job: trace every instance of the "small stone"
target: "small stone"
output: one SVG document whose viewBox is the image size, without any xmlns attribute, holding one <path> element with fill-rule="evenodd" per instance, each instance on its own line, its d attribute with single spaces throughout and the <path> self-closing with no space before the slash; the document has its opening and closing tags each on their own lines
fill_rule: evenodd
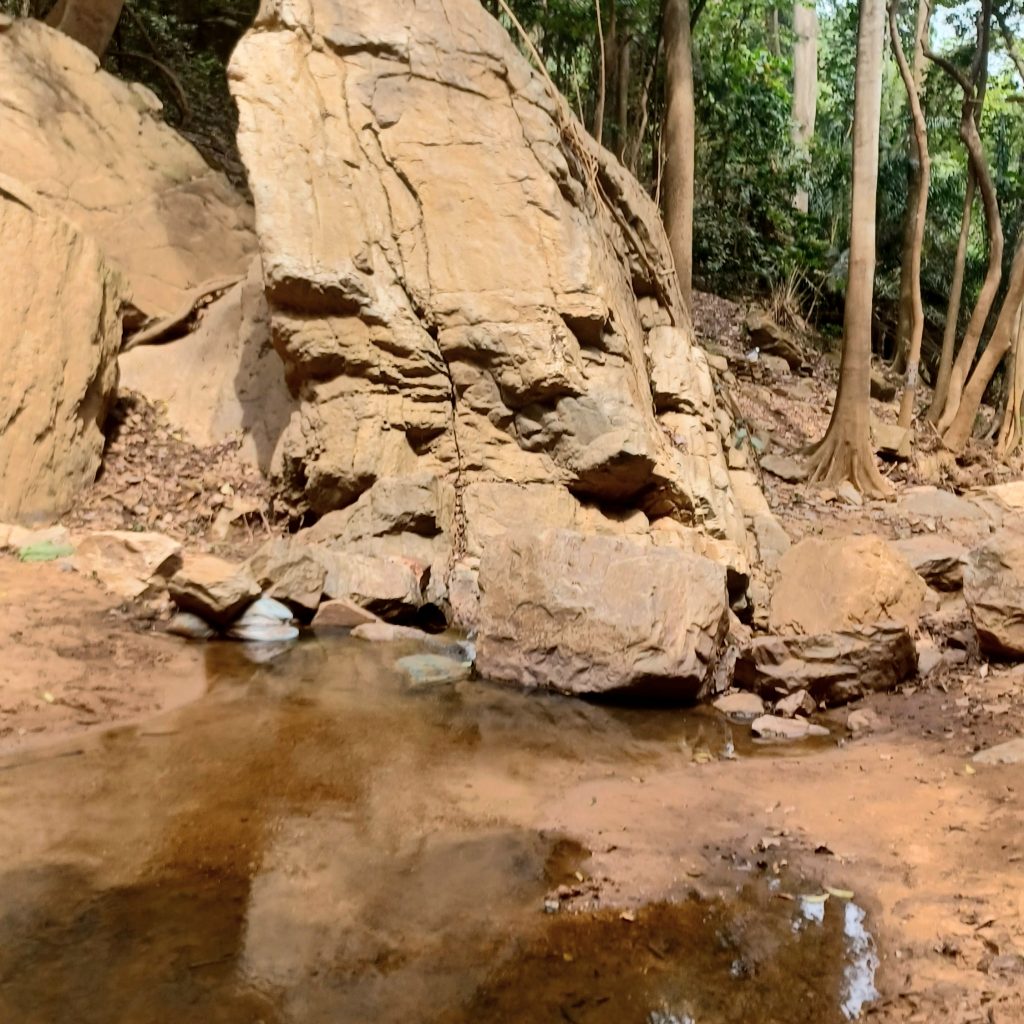
<svg viewBox="0 0 1024 1024">
<path fill-rule="evenodd" d="M 837 494 L 845 503 L 855 507 L 862 507 L 864 502 L 863 495 L 849 481 L 845 481 L 837 487 Z"/>
<path fill-rule="evenodd" d="M 775 454 L 767 454 L 759 460 L 760 467 L 765 471 L 778 478 L 791 483 L 798 483 L 807 478 L 807 467 L 792 457 Z"/>
<path fill-rule="evenodd" d="M 828 736 L 830 732 L 825 728 L 803 719 L 788 719 L 770 715 L 763 715 L 755 720 L 751 727 L 753 735 L 763 739 L 782 740 L 797 740 L 811 737 Z"/>
<path fill-rule="evenodd" d="M 437 654 L 419 654 L 401 658 L 396 661 L 396 666 L 407 675 L 414 685 L 428 685 L 454 682 L 467 678 L 471 674 L 472 666 L 467 662 Z"/>
<path fill-rule="evenodd" d="M 806 690 L 800 689 L 777 702 L 774 708 L 775 714 L 787 718 L 794 718 L 799 712 L 808 715 L 813 713 L 816 708 L 815 701 Z"/>
<path fill-rule="evenodd" d="M 376 621 L 362 624 L 352 629 L 351 636 L 355 638 L 371 642 L 387 642 L 410 641 L 431 642 L 431 635 L 415 628 L 397 625 L 380 621 Z"/>
<path fill-rule="evenodd" d="M 733 692 L 721 696 L 713 702 L 713 706 L 719 711 L 729 717 L 742 720 L 752 720 L 764 714 L 765 708 L 764 701 L 755 694 L 744 692 Z"/>
<path fill-rule="evenodd" d="M 944 663 L 944 655 L 930 643 L 920 642 L 918 646 L 918 673 L 923 678 L 928 676 Z"/>
<path fill-rule="evenodd" d="M 167 624 L 166 631 L 170 634 L 196 640 L 206 640 L 216 636 L 216 630 L 199 616 L 188 612 L 178 612 Z"/>
<path fill-rule="evenodd" d="M 847 727 L 854 737 L 861 736 L 882 731 L 888 726 L 887 721 L 869 708 L 862 708 L 851 711 L 847 718 Z"/>
<path fill-rule="evenodd" d="M 351 629 L 364 624 L 380 622 L 379 618 L 371 612 L 361 607 L 356 603 L 345 598 L 340 598 L 325 601 L 321 603 L 312 622 L 312 628 L 317 629 L 332 628 Z"/>
<path fill-rule="evenodd" d="M 986 765 L 1014 765 L 1024 762 L 1024 735 L 979 752 L 971 759 L 976 763 Z"/>
<path fill-rule="evenodd" d="M 299 629 L 292 624 L 292 612 L 286 605 L 270 597 L 263 597 L 251 604 L 239 618 L 231 624 L 226 634 L 229 638 L 252 642 L 278 642 L 298 639 Z"/>
</svg>

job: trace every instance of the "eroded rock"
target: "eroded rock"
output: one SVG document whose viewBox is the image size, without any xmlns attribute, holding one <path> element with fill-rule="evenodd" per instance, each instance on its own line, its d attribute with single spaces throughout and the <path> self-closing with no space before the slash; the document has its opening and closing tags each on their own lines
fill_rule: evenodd
<svg viewBox="0 0 1024 1024">
<path fill-rule="evenodd" d="M 983 544 L 970 552 L 964 579 L 964 593 L 982 651 L 991 656 L 1024 659 L 1024 533 L 1011 529 L 1003 529 L 994 534 Z"/>
<path fill-rule="evenodd" d="M 280 538 L 267 542 L 247 563 L 248 568 L 265 594 L 282 602 L 293 610 L 310 615 L 317 610 L 326 585 L 328 571 L 316 552 L 287 538 Z"/>
<path fill-rule="evenodd" d="M 519 531 L 494 540 L 484 553 L 480 571 L 481 594 L 477 666 L 483 677 L 572 694 L 627 692 L 635 695 L 694 700 L 709 692 L 728 629 L 728 606 L 724 569 L 707 559 L 670 548 L 649 547 L 624 538 L 583 535 L 567 531 L 551 531 L 539 535 Z"/>
<path fill-rule="evenodd" d="M 925 534 L 894 542 L 893 546 L 928 584 L 938 590 L 951 591 L 960 589 L 963 585 L 963 573 L 967 558 L 967 549 L 956 541 L 939 535 Z"/>
<path fill-rule="evenodd" d="M 25 18 L 0 31 L 0 136 L 3 140 L 3 172 L 46 198 L 60 214 L 97 243 L 105 258 L 126 278 L 134 304 L 148 317 L 175 312 L 191 289 L 209 279 L 245 273 L 255 249 L 251 209 L 222 175 L 209 167 L 197 151 L 161 118 L 159 101 L 146 87 L 125 82 L 101 69 L 92 52 L 38 20 Z M 39 294 L 54 295 L 52 288 L 40 280 Z M 6 226 L 1 233 L 6 247 L 8 235 Z"/>
<path fill-rule="evenodd" d="M 778 565 L 779 577 L 772 594 L 770 621 L 772 631 L 792 631 L 813 635 L 867 625 L 884 620 L 893 620 L 909 627 L 916 623 L 927 591 L 926 585 L 901 555 L 882 537 L 867 535 L 835 538 L 806 538 L 783 555 Z"/>
<path fill-rule="evenodd" d="M 880 623 L 858 629 L 812 636 L 777 636 L 757 637 L 740 652 L 735 671 L 735 684 L 770 699 L 805 689 L 817 703 L 842 704 L 871 692 L 889 690 L 915 675 L 918 660 L 914 643 L 906 628 L 894 623 Z"/>
<path fill-rule="evenodd" d="M 123 285 L 94 242 L 53 211 L 46 202 L 19 183 L 0 174 L 0 251 L 2 255 L 4 300 L 0 315 L 0 334 L 4 345 L 0 384 L 0 519 L 27 523 L 51 520 L 68 509 L 81 489 L 93 482 L 100 464 L 104 442 L 102 425 L 113 399 L 117 382 L 116 356 L 121 342 L 121 308 Z M 0 33 L 0 111 L 6 98 L 4 84 L 10 31 Z M 7 168 L 10 139 L 0 130 Z"/>
<path fill-rule="evenodd" d="M 182 565 L 170 580 L 168 586 L 171 598 L 180 609 L 196 614 L 213 624 L 226 625 L 261 595 L 261 588 L 247 565 L 231 562 L 210 554 L 186 553 L 182 559 Z"/>
<path fill-rule="evenodd" d="M 136 598 L 146 595 L 153 585 L 154 577 L 158 578 L 159 586 L 163 587 L 180 565 L 181 544 L 162 534 L 150 532 L 118 531 L 104 531 L 91 534 L 78 541 L 71 563 L 77 571 L 94 576 L 109 590 L 125 598 Z"/>
<path fill-rule="evenodd" d="M 318 540 L 333 532 L 339 547 L 375 555 L 400 555 L 433 564 L 431 583 L 443 601 L 452 566 L 472 575 L 478 544 L 542 511 L 537 524 L 594 531 L 633 511 L 648 523 L 667 518 L 721 542 L 739 573 L 746 571 L 748 536 L 732 492 L 721 436 L 732 428 L 716 408 L 708 361 L 694 343 L 657 209 L 616 161 L 592 141 L 477 0 L 380 0 L 371 5 L 315 0 L 305 5 L 265 3 L 255 28 L 237 48 L 229 74 L 240 112 L 239 142 L 255 200 L 273 339 L 301 408 L 284 434 L 282 475 L 294 503 L 323 517 Z M 507 487 L 512 500 L 498 517 L 482 512 L 475 487 Z M 388 507 L 404 481 L 414 481 L 421 502 Z M 456 604 L 472 616 L 476 605 L 459 597 Z M 563 521 L 593 516 L 599 526 Z"/>
</svg>

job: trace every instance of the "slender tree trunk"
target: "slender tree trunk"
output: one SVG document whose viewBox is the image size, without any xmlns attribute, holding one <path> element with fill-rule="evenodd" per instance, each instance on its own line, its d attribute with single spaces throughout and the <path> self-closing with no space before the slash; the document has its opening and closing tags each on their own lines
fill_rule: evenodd
<svg viewBox="0 0 1024 1024">
<path fill-rule="evenodd" d="M 876 207 L 885 17 L 885 0 L 860 0 L 854 108 L 851 220 L 849 269 L 844 318 L 844 332 L 839 386 L 830 424 L 825 436 L 811 454 L 809 480 L 837 484 L 848 481 L 862 493 L 881 497 L 892 490 L 877 468 L 871 446 L 869 422 L 871 331 L 875 263 Z"/>
<path fill-rule="evenodd" d="M 969 168 L 959 237 L 955 256 L 953 274 L 948 300 L 940 359 L 932 401 L 926 417 L 928 421 L 934 424 L 938 422 L 947 399 L 956 340 L 966 261 L 966 254 L 970 231 L 975 190 L 973 174 Z"/>
<path fill-rule="evenodd" d="M 910 175 L 901 256 L 901 272 L 894 366 L 898 372 L 905 373 L 912 329 L 914 302 L 914 281 L 919 279 L 919 270 L 915 273 L 913 268 L 915 239 L 918 235 L 917 217 L 921 207 L 922 175 L 919 133 L 916 127 L 916 118 L 911 108 L 911 128 L 908 144 Z M 930 18 L 930 0 L 918 0 L 915 29 L 912 77 L 918 98 L 922 94 L 927 65 L 923 56 Z"/>
<path fill-rule="evenodd" d="M 1011 347 L 1015 330 L 1017 313 L 1024 298 L 1024 231 L 1022 231 L 1015 253 L 1008 287 L 996 325 L 986 347 L 964 389 L 956 414 L 949 427 L 943 434 L 943 443 L 954 452 L 960 452 L 971 435 L 978 410 L 984 397 L 985 392 L 1001 362 Z"/>
<path fill-rule="evenodd" d="M 766 17 L 766 32 L 768 39 L 768 47 L 773 56 L 777 58 L 781 56 L 781 44 L 779 14 L 778 8 L 773 6 L 768 13 Z"/>
<path fill-rule="evenodd" d="M 595 107 L 592 134 L 598 145 L 602 144 L 606 93 L 606 52 L 600 0 L 595 0 L 596 23 L 599 47 L 598 92 Z"/>
<path fill-rule="evenodd" d="M 950 61 L 926 49 L 925 55 L 959 85 L 964 97 L 961 114 L 960 135 L 968 152 L 970 168 L 981 196 L 989 241 L 988 264 L 985 278 L 959 350 L 952 365 L 945 404 L 937 425 L 940 433 L 945 434 L 956 416 L 963 389 L 978 349 L 984 329 L 1001 281 L 1004 240 L 996 192 L 978 129 L 981 106 L 984 100 L 990 39 L 991 0 L 982 0 L 978 21 L 978 40 L 971 78 Z"/>
<path fill-rule="evenodd" d="M 906 60 L 897 22 L 898 0 L 890 0 L 889 13 L 890 38 L 896 61 L 908 95 L 913 124 L 914 146 L 917 155 L 915 208 L 908 212 L 908 222 L 912 222 L 914 230 L 910 240 L 910 280 L 911 314 L 910 331 L 905 370 L 905 380 L 898 421 L 900 427 L 907 428 L 913 421 L 918 384 L 920 357 L 924 325 L 924 315 L 921 291 L 921 261 L 930 182 L 930 158 L 925 117 L 920 100 L 920 82 Z M 923 45 L 928 26 L 929 0 L 919 0 L 915 42 L 915 67 L 918 74 L 923 64 Z"/>
<path fill-rule="evenodd" d="M 806 159 L 813 138 L 816 117 L 818 21 L 815 6 L 809 6 L 802 0 L 795 0 L 793 11 L 794 46 L 793 51 L 793 104 L 792 109 L 794 142 L 799 153 Z M 807 191 L 801 188 L 794 197 L 794 206 L 803 213 L 808 213 L 809 197 Z"/>
<path fill-rule="evenodd" d="M 624 163 L 626 156 L 627 148 L 629 116 L 629 102 L 631 78 L 631 39 L 627 36 L 621 39 L 618 50 L 618 65 L 616 87 L 617 154 Z"/>
<path fill-rule="evenodd" d="M 692 292 L 692 248 L 695 156 L 694 149 L 695 116 L 689 0 L 666 0 L 663 32 L 666 57 L 666 91 L 664 195 L 665 225 L 683 298 L 689 306 Z"/>
<path fill-rule="evenodd" d="M 654 49 L 644 78 L 639 105 L 640 119 L 629 151 L 628 164 L 632 172 L 636 174 L 644 139 L 649 121 L 650 99 L 651 90 L 659 61 L 662 43 L 662 18 L 659 11 Z"/>
<path fill-rule="evenodd" d="M 1017 310 L 1013 341 L 1007 364 L 1007 400 L 996 448 L 997 454 L 1004 459 L 1014 453 L 1024 439 L 1024 430 L 1022 430 L 1022 406 L 1024 406 L 1024 303 Z"/>
<path fill-rule="evenodd" d="M 125 0 L 59 0 L 46 19 L 47 23 L 87 47 L 98 56 L 102 56 L 108 47 L 120 17 Z"/>
</svg>

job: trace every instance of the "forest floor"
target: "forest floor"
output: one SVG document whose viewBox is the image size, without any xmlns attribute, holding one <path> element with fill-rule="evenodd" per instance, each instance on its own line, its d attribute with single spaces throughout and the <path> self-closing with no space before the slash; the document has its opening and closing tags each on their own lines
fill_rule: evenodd
<svg viewBox="0 0 1024 1024">
<path fill-rule="evenodd" d="M 865 737 L 848 739 L 845 708 L 825 714 L 833 739 L 800 747 L 756 745 L 713 712 L 611 711 L 555 698 L 529 698 L 483 688 L 460 690 L 457 712 L 448 701 L 424 706 L 442 719 L 439 736 L 421 737 L 419 712 L 407 702 L 386 705 L 386 723 L 362 721 L 355 708 L 317 758 L 359 756 L 380 761 L 356 787 L 371 810 L 409 840 L 467 842 L 497 828 L 535 836 L 568 835 L 581 851 L 565 884 L 547 896 L 583 914 L 614 907 L 600 925 L 648 937 L 618 951 L 634 985 L 647 985 L 665 969 L 665 948 L 648 936 L 650 905 L 669 899 L 733 900 L 742 886 L 762 880 L 777 902 L 828 886 L 853 893 L 877 947 L 879 999 L 864 1009 L 869 1019 L 893 1023 L 1012 1024 L 1024 1017 L 1024 765 L 973 768 L 972 753 L 1024 732 L 1024 668 L 981 664 L 970 650 L 967 660 L 890 694 L 873 695 L 858 704 L 876 711 L 882 726 Z M 146 758 L 112 768 L 110 738 L 125 732 L 187 744 L 190 730 L 211 727 L 226 706 L 215 653 L 154 632 L 89 580 L 54 564 L 26 565 L 0 555 L 0 613 L 8 627 L 0 637 L 0 788 L 22 799 L 0 801 L 2 832 L 31 838 L 4 859 L 92 858 L 93 844 L 113 841 L 118 771 L 128 772 L 132 785 L 193 810 L 203 787 L 173 781 L 210 755 L 185 746 L 149 779 Z M 246 496 L 260 512 L 256 533 L 276 531 L 269 496 L 227 452 L 190 451 L 143 408 L 126 407 L 105 477 L 72 517 L 78 526 L 125 527 L 136 519 L 180 537 L 211 526 L 228 493 Z M 776 452 L 792 451 L 824 432 L 834 389 L 835 367 L 826 354 L 805 378 L 746 363 L 737 307 L 704 297 L 699 303 L 696 326 L 737 369 L 730 391 L 751 432 Z M 897 500 L 851 504 L 763 474 L 766 497 L 793 540 L 812 533 L 876 532 L 892 538 L 954 527 L 901 501 L 907 487 L 999 482 L 1006 471 L 980 457 L 964 469 L 926 451 L 922 459 L 888 467 Z M 525 924 L 508 908 L 517 928 L 547 928 L 534 1021 L 627 1021 L 616 1001 L 568 1002 L 576 957 L 601 955 L 576 934 L 572 954 L 537 913 Z M 261 701 L 253 735 L 279 735 L 281 715 L 307 714 L 321 695 L 267 705 L 267 695 L 322 679 L 299 644 L 297 658 L 271 670 L 248 666 L 239 677 Z M 754 974 L 765 987 L 747 1002 L 747 1021 L 827 1022 L 834 1018 L 812 1008 L 779 1010 L 777 1000 L 805 998 L 791 978 L 770 969 L 779 947 L 775 939 L 754 945 Z M 450 956 L 453 975 L 461 971 L 456 953 L 416 932 L 416 922 L 431 919 L 423 901 L 441 899 L 446 885 L 500 887 L 501 880 L 467 877 L 423 884 L 403 925 L 402 964 L 424 961 L 424 979 Z M 238 826 L 234 800 L 261 802 L 238 767 L 219 765 L 208 785 L 232 787 L 215 798 L 216 816 L 190 825 L 189 843 L 225 844 Z M 310 965 L 343 945 L 330 924 L 300 941 L 284 974 L 316 988 L 323 981 Z M 489 1022 L 517 1018 L 501 1009 L 519 986 L 539 984 L 519 960 L 488 975 Z M 335 780 L 308 783 L 309 763 L 296 761 L 300 740 L 288 740 L 273 782 L 327 801 Z M 150 509 L 125 499 L 125 491 L 157 475 L 178 490 Z M 315 870 L 291 866 L 307 882 L 289 913 L 316 917 L 323 894 Z M 380 973 L 380 951 L 360 947 L 351 978 L 360 984 Z M 966 610 L 946 603 L 924 627 L 950 631 L 966 623 Z M 416 1018 L 413 987 L 390 1007 L 396 1020 Z M 349 1019 L 336 1002 L 303 1020 Z M 325 721 L 311 718 L 302 734 L 319 738 Z M 255 1018 L 227 1009 L 215 1019 L 231 1023 Z M 245 871 L 259 871 L 260 857 L 246 846 Z M 388 791 L 371 800 L 372 778 L 386 780 Z M 892 403 L 874 403 L 880 420 L 895 416 Z M 480 941 L 453 932 L 452 949 Z M 569 972 L 555 985 L 551 956 Z M 501 926 L 504 904 L 494 895 L 494 921 Z M 390 737 L 367 754 L 368 735 Z M 56 777 L 48 752 L 68 766 Z M 149 811 L 131 827 L 150 827 Z M 76 817 L 69 806 L 96 807 Z M 458 926 L 445 919 L 439 936 Z M 138 724 L 160 721 L 153 733 Z"/>
</svg>

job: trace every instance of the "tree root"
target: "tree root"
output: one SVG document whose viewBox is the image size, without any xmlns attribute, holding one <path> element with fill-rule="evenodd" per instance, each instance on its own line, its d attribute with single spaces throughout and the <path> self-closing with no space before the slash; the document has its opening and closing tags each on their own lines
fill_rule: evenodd
<svg viewBox="0 0 1024 1024">
<path fill-rule="evenodd" d="M 124 340 L 121 349 L 122 354 L 140 345 L 161 343 L 173 340 L 188 332 L 187 326 L 203 301 L 228 290 L 242 280 L 241 275 L 228 278 L 219 278 L 206 282 L 187 294 L 181 306 L 172 313 L 150 324 Z"/>
<path fill-rule="evenodd" d="M 893 487 L 878 469 L 869 445 L 850 436 L 851 432 L 843 420 L 834 418 L 824 438 L 807 450 L 808 484 L 817 483 L 834 486 L 848 482 L 860 493 L 871 498 L 887 498 L 893 493 Z"/>
</svg>

